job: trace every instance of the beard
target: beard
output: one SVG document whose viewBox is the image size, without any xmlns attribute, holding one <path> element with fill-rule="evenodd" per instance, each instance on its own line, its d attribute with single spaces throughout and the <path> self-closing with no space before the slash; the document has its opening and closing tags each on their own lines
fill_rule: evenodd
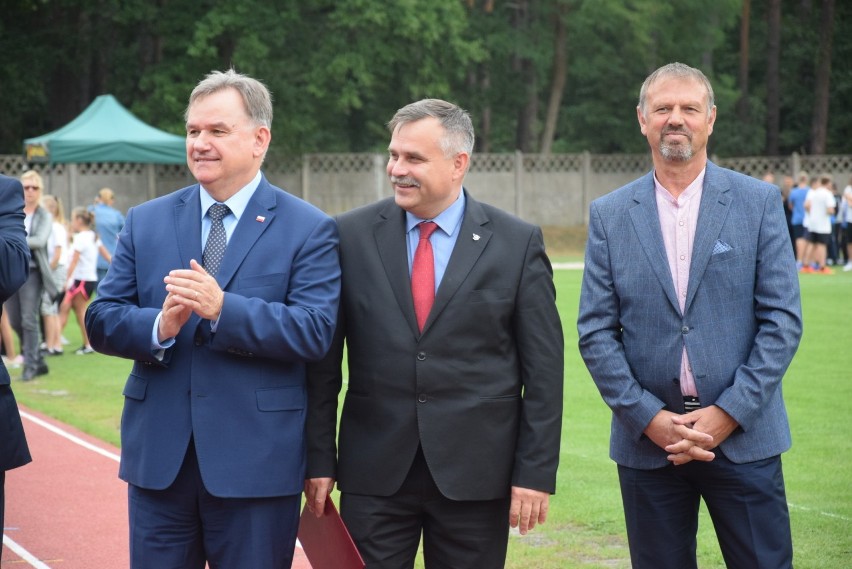
<svg viewBox="0 0 852 569">
<path fill-rule="evenodd" d="M 663 158 L 667 160 L 682 162 L 687 161 L 695 155 L 694 149 L 692 147 L 692 136 L 690 132 L 684 129 L 665 129 L 662 133 L 659 145 L 660 152 Z M 688 140 L 684 143 L 667 141 L 664 136 L 669 133 L 676 133 L 685 135 Z"/>
</svg>

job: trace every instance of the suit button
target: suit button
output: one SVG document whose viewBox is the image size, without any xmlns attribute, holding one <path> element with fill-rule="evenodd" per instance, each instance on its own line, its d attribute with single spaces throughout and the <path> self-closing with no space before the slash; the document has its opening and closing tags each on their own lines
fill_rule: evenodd
<svg viewBox="0 0 852 569">
<path fill-rule="evenodd" d="M 420 394 L 418 397 L 418 402 L 421 403 L 425 403 L 427 400 L 426 396 L 424 394 Z"/>
<path fill-rule="evenodd" d="M 416 357 L 418 361 L 425 361 L 426 359 L 426 353 L 424 352 L 419 352 Z"/>
<path fill-rule="evenodd" d="M 683 326 L 681 331 L 682 331 L 683 334 L 687 334 L 689 331 L 689 327 L 687 326 Z"/>
</svg>

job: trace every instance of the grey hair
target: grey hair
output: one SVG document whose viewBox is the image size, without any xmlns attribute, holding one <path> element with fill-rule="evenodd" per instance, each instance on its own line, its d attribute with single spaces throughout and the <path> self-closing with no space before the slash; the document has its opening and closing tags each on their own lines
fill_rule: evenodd
<svg viewBox="0 0 852 569">
<path fill-rule="evenodd" d="M 400 108 L 386 125 L 392 134 L 398 126 L 430 117 L 438 119 L 447 134 L 438 141 L 447 158 L 462 152 L 472 155 L 475 141 L 474 130 L 470 116 L 468 112 L 456 105 L 440 99 L 423 99 Z"/>
<path fill-rule="evenodd" d="M 184 118 L 188 118 L 189 108 L 196 100 L 228 88 L 233 88 L 241 95 L 248 115 L 257 126 L 264 126 L 271 129 L 273 114 L 272 97 L 267 87 L 262 82 L 243 74 L 238 73 L 233 68 L 223 72 L 214 70 L 196 85 L 191 94 Z"/>
<path fill-rule="evenodd" d="M 695 80 L 703 84 L 707 92 L 707 114 L 710 115 L 715 104 L 714 92 L 709 80 L 700 70 L 678 62 L 674 62 L 661 67 L 656 70 L 647 77 L 642 85 L 640 90 L 638 106 L 643 116 L 647 116 L 645 107 L 647 91 L 651 84 L 662 78 L 686 78 Z"/>
</svg>

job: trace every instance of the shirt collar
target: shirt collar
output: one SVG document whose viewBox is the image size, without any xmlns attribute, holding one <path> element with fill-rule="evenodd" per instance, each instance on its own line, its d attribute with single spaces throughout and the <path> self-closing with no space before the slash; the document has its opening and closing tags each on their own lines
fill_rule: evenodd
<svg viewBox="0 0 852 569">
<path fill-rule="evenodd" d="M 706 166 L 680 195 L 677 199 L 661 184 L 656 175 L 656 171 L 654 174 L 654 179 L 655 191 L 658 198 L 662 198 L 671 203 L 682 203 L 691 199 L 702 190 L 706 171 Z"/>
<path fill-rule="evenodd" d="M 459 194 L 458 198 L 448 207 L 436 217 L 428 220 L 419 218 L 406 211 L 406 234 L 413 229 L 420 223 L 424 221 L 434 221 L 442 231 L 451 237 L 459 226 L 464 212 L 465 202 L 465 196 L 463 189 Z"/>
<path fill-rule="evenodd" d="M 251 198 L 259 185 L 262 178 L 260 171 L 258 171 L 255 177 L 245 186 L 223 203 L 228 206 L 234 216 L 239 220 Z M 203 186 L 200 186 L 200 192 L 201 214 L 203 219 L 211 205 L 217 202 L 213 199 Z"/>
</svg>

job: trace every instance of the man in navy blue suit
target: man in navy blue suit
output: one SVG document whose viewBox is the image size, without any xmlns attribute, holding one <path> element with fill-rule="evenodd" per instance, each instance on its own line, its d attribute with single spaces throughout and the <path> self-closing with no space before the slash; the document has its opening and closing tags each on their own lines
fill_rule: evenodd
<svg viewBox="0 0 852 569">
<path fill-rule="evenodd" d="M 87 314 L 86 323 L 92 346 L 99 352 L 135 360 L 124 390 L 120 477 L 129 483 L 130 549 L 132 569 L 192 568 L 290 568 L 292 560 L 305 467 L 306 363 L 324 357 L 335 329 L 340 282 L 335 221 L 312 206 L 271 185 L 259 171 L 271 138 L 272 105 L 269 92 L 261 82 L 231 71 L 210 73 L 192 92 L 186 114 L 187 162 L 198 183 L 129 210 L 109 272 Z"/>
<path fill-rule="evenodd" d="M 27 279 L 29 274 L 30 251 L 26 239 L 23 192 L 22 184 L 15 179 L 0 175 L 0 313 L 2 313 L 2 304 L 20 288 Z M 23 465 L 31 461 L 15 398 L 10 385 L 10 377 L 4 364 L 0 360 L 0 533 L 2 533 L 4 514 L 4 484 L 6 471 Z M 0 557 L 3 549 L 0 545 Z"/>
<path fill-rule="evenodd" d="M 639 124 L 651 147 L 654 169 L 645 176 L 592 202 L 578 324 L 580 352 L 602 396 L 612 410 L 610 456 L 618 465 L 632 565 L 636 569 L 695 569 L 699 500 L 705 500 L 728 568 L 779 569 L 792 567 L 792 545 L 780 455 L 791 446 L 790 432 L 780 381 L 798 348 L 802 330 L 798 279 L 777 187 L 714 165 L 707 157 L 707 143 L 717 116 L 712 87 L 701 71 L 676 62 L 652 72 L 641 88 L 637 112 Z"/>
</svg>

